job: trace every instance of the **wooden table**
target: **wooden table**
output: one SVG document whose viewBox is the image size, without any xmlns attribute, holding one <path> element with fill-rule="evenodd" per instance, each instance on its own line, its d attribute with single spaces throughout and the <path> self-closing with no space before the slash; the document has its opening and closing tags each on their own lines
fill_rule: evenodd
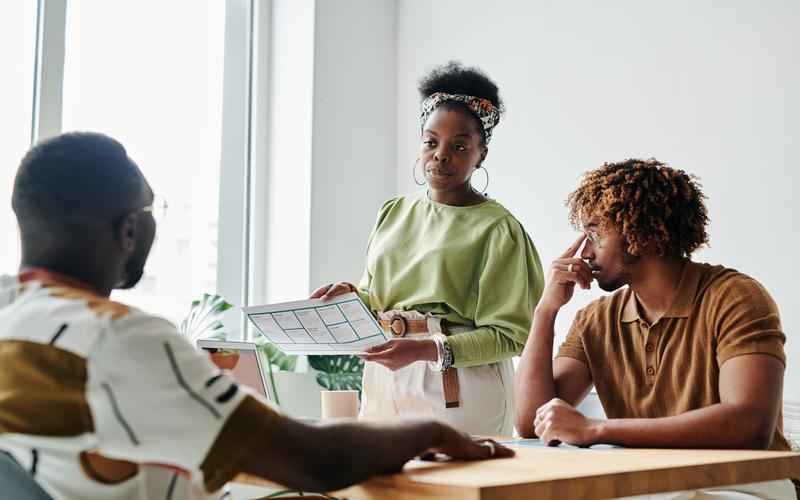
<svg viewBox="0 0 800 500">
<path fill-rule="evenodd" d="M 517 453 L 515 458 L 474 462 L 434 463 L 411 461 L 401 474 L 374 478 L 363 483 L 331 494 L 338 498 L 361 499 L 430 499 L 453 498 L 469 500 L 504 500 L 528 498 L 545 500 L 578 499 L 598 499 L 791 478 L 800 478 L 800 453 L 760 451 L 646 449 L 587 449 L 532 447 L 514 447 Z M 272 485 L 258 478 L 239 475 L 237 482 Z"/>
</svg>

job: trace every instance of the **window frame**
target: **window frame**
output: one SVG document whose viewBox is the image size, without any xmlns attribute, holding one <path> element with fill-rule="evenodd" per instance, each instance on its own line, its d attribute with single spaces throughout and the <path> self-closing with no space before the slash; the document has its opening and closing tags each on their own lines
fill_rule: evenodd
<svg viewBox="0 0 800 500">
<path fill-rule="evenodd" d="M 250 305 L 253 294 L 264 287 L 266 276 L 262 269 L 253 273 L 265 246 L 264 237 L 253 233 L 253 218 L 267 217 L 266 208 L 253 194 L 265 190 L 266 175 L 257 176 L 257 183 L 253 178 L 254 166 L 260 157 L 262 166 L 266 155 L 263 145 L 254 148 L 254 116 L 266 116 L 265 109 L 255 109 L 256 103 L 266 106 L 267 85 L 255 85 L 255 67 L 266 82 L 268 73 L 268 53 L 270 1 L 258 2 L 254 0 L 225 0 L 225 27 L 222 124 L 220 165 L 217 293 L 236 306 Z M 65 44 L 68 0 L 38 0 L 31 136 L 31 145 L 62 132 Z M 239 306 L 228 311 L 224 319 L 233 339 L 253 338 Z"/>
</svg>

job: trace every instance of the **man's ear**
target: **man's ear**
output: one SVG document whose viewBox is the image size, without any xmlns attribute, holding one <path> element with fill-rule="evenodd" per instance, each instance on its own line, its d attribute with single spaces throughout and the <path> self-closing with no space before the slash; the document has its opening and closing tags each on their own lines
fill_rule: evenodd
<svg viewBox="0 0 800 500">
<path fill-rule="evenodd" d="M 127 253 L 132 253 L 136 247 L 136 241 L 138 234 L 137 224 L 138 220 L 137 214 L 128 214 L 118 224 L 115 229 L 115 240 L 122 250 Z"/>
</svg>

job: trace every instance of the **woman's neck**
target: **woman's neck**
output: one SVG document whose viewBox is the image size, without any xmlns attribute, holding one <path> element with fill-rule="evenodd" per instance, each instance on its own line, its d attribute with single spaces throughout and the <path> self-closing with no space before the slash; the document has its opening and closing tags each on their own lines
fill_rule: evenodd
<svg viewBox="0 0 800 500">
<path fill-rule="evenodd" d="M 429 188 L 427 192 L 428 198 L 433 201 L 442 204 L 454 206 L 467 206 L 479 204 L 487 200 L 487 197 L 476 191 L 468 184 L 455 189 L 447 190 L 438 190 Z"/>
</svg>

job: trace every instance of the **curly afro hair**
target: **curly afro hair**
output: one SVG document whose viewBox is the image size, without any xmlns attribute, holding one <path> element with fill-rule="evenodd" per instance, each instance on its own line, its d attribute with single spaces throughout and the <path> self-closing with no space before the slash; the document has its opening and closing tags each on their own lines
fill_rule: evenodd
<svg viewBox="0 0 800 500">
<path fill-rule="evenodd" d="M 504 104 L 499 95 L 499 88 L 481 69 L 474 67 L 466 67 L 457 61 L 451 61 L 433 69 L 419 81 L 418 88 L 421 101 L 433 94 L 438 92 L 469 95 L 489 100 L 501 114 L 505 111 Z M 441 105 L 448 109 L 459 109 L 475 116 L 464 104 L 457 102 L 448 102 Z M 482 131 L 479 119 L 475 117 L 479 125 L 478 129 Z"/>
<path fill-rule="evenodd" d="M 569 195 L 566 204 L 569 210 L 569 219 L 574 228 L 581 229 L 584 218 L 599 217 L 601 226 L 610 223 L 621 232 L 628 245 L 628 253 L 635 256 L 643 255 L 648 244 L 652 245 L 648 250 L 660 256 L 671 256 L 688 257 L 701 246 L 708 244 L 706 228 L 709 220 L 704 202 L 705 196 L 697 179 L 683 171 L 674 169 L 652 158 L 647 160 L 631 159 L 615 163 L 606 163 L 601 167 L 585 174 L 579 187 Z"/>
</svg>

